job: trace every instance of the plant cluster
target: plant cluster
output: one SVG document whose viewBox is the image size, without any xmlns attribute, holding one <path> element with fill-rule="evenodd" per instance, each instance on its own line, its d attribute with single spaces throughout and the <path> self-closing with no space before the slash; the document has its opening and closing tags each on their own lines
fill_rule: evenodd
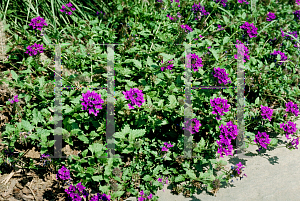
<svg viewBox="0 0 300 201">
<path fill-rule="evenodd" d="M 5 99 L 7 108 L 13 108 L 10 123 L 6 124 L 2 136 L 2 142 L 9 150 L 20 142 L 21 133 L 26 134 L 26 141 L 37 148 L 41 154 L 41 160 L 45 166 L 52 165 L 57 173 L 57 181 L 69 185 L 65 190 L 70 200 L 113 200 L 130 195 L 142 200 L 158 200 L 157 190 L 167 183 L 175 185 L 187 182 L 184 188 L 193 194 L 198 186 L 204 186 L 209 191 L 216 192 L 221 186 L 221 182 L 228 182 L 234 177 L 242 177 L 242 162 L 237 164 L 228 171 L 221 167 L 227 165 L 226 161 L 217 162 L 215 158 L 233 155 L 235 141 L 240 133 L 236 123 L 239 102 L 236 98 L 238 59 L 242 56 L 245 79 L 245 108 L 244 112 L 246 149 L 252 144 L 261 148 L 277 147 L 277 139 L 268 135 L 269 129 L 290 139 L 285 147 L 291 150 L 298 149 L 299 139 L 295 122 L 299 113 L 298 107 L 300 92 L 297 82 L 300 77 L 297 73 L 298 68 L 297 47 L 291 45 L 291 41 L 298 43 L 298 19 L 300 15 L 292 5 L 272 1 L 268 7 L 259 2 L 257 6 L 258 10 L 252 13 L 250 4 L 246 1 L 215 0 L 202 2 L 158 0 L 153 4 L 143 1 L 142 6 L 135 1 L 118 1 L 95 3 L 98 7 L 81 2 L 62 4 L 45 3 L 51 9 L 48 13 L 39 8 L 40 13 L 28 12 L 31 20 L 25 20 L 28 16 L 21 15 L 23 20 L 21 26 L 14 25 L 14 18 L 6 16 L 14 34 L 8 45 L 9 59 L 7 63 L 12 65 L 14 70 L 5 71 L 2 81 L 19 90 L 14 99 Z M 66 72 L 60 75 L 62 84 L 65 88 L 60 92 L 55 91 L 61 96 L 62 128 L 63 143 L 81 152 L 77 155 L 71 155 L 65 160 L 57 159 L 47 160 L 54 152 L 54 111 L 57 101 L 54 92 L 55 87 L 53 66 L 54 44 L 61 44 L 62 68 L 66 71 L 76 71 L 70 75 Z M 107 65 L 109 52 L 104 44 L 123 44 L 114 46 L 114 69 L 115 127 L 114 138 L 115 156 L 124 158 L 109 158 L 107 153 L 112 144 L 111 140 L 106 137 L 108 126 L 106 117 L 108 112 L 105 106 L 108 100 L 107 82 L 110 78 Z M 186 59 L 191 65 L 191 85 L 194 87 L 191 92 L 192 112 L 190 121 L 185 122 L 185 93 Z M 192 158 L 185 158 L 185 131 L 189 131 L 192 137 Z M 2 152 L 1 163 L 9 162 L 14 165 L 23 159 L 16 158 L 13 151 Z M 226 85 L 226 89 L 205 89 L 200 86 L 216 86 L 220 84 Z M 193 44 L 189 55 L 185 50 L 187 44 Z M 41 168 L 29 163 L 28 168 Z M 88 189 L 98 192 L 92 196 Z M 42 33 L 36 35 L 37 29 Z M 276 10 L 277 5 L 283 8 Z M 292 26 L 285 26 L 285 22 Z"/>
</svg>

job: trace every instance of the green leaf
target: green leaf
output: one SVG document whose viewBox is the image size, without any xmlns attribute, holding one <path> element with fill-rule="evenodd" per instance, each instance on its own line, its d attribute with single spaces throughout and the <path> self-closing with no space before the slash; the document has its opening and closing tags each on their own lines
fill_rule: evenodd
<svg viewBox="0 0 300 201">
<path fill-rule="evenodd" d="M 48 147 L 52 147 L 54 144 L 56 140 L 52 140 L 47 143 Z"/>
<path fill-rule="evenodd" d="M 45 123 L 45 122 L 40 111 L 39 111 L 35 108 L 34 107 L 32 114 L 33 115 L 32 120 L 32 122 L 36 127 L 39 122 L 41 123 Z"/>
<path fill-rule="evenodd" d="M 243 12 L 242 16 L 241 16 L 243 20 L 246 18 L 246 14 L 247 13 Z"/>
<path fill-rule="evenodd" d="M 122 10 L 123 10 L 122 4 L 121 6 L 120 3 L 117 7 L 117 9 L 121 11 Z"/>
<path fill-rule="evenodd" d="M 258 105 L 259 105 L 259 97 L 257 97 L 255 101 L 255 104 Z"/>
<path fill-rule="evenodd" d="M 149 175 L 145 175 L 143 178 L 144 181 L 152 181 L 154 179 Z"/>
<path fill-rule="evenodd" d="M 29 121 L 23 120 L 22 120 L 21 124 L 23 128 L 27 131 L 30 131 L 35 127 L 31 125 Z"/>
<path fill-rule="evenodd" d="M 182 175 L 178 175 L 175 179 L 176 184 L 178 182 L 185 181 L 185 179 Z"/>
<path fill-rule="evenodd" d="M 89 139 L 84 135 L 79 135 L 78 138 L 79 139 L 85 143 L 88 144 L 89 143 Z"/>
<path fill-rule="evenodd" d="M 270 145 L 272 146 L 276 146 L 278 142 L 278 139 L 274 138 L 271 138 Z"/>
<path fill-rule="evenodd" d="M 102 179 L 103 181 L 103 176 L 101 175 L 97 176 L 92 176 L 93 181 L 100 182 Z"/>
<path fill-rule="evenodd" d="M 87 149 L 83 151 L 82 154 L 83 157 L 87 157 L 86 156 L 88 152 L 88 149 Z"/>
<path fill-rule="evenodd" d="M 224 15 L 222 15 L 222 16 L 224 20 L 225 24 L 229 24 L 229 19 Z"/>
<path fill-rule="evenodd" d="M 133 62 L 135 65 L 136 66 L 140 69 L 142 68 L 142 65 L 140 61 L 134 59 Z"/>
<path fill-rule="evenodd" d="M 15 72 L 14 70 L 9 71 L 11 72 L 12 76 L 12 77 L 16 82 L 18 80 L 18 76 Z"/>
<path fill-rule="evenodd" d="M 189 177 L 190 178 L 196 180 L 197 178 L 195 173 L 190 170 L 187 170 L 186 173 Z"/>
<path fill-rule="evenodd" d="M 216 51 L 217 50 L 215 50 L 211 48 L 210 47 L 209 51 L 212 52 L 213 55 L 216 60 L 218 61 L 219 57 Z"/>
<path fill-rule="evenodd" d="M 114 197 L 120 197 L 126 192 L 124 191 L 116 191 L 118 192 L 113 192 L 112 195 Z"/>
<path fill-rule="evenodd" d="M 88 148 L 92 153 L 93 155 L 97 153 L 100 155 L 104 153 L 104 150 L 106 150 L 106 147 L 104 145 L 97 143 L 93 143 L 91 146 L 90 144 Z"/>
<path fill-rule="evenodd" d="M 223 38 L 223 44 L 224 46 L 227 42 L 228 44 L 228 42 L 230 39 L 231 38 L 227 36 Z M 224 17 L 224 16 L 223 15 L 223 17 Z"/>
</svg>

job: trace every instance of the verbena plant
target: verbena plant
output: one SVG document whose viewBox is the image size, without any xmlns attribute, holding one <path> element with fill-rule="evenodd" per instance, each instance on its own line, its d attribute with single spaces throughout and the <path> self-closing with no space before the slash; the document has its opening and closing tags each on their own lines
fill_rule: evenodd
<svg viewBox="0 0 300 201">
<path fill-rule="evenodd" d="M 66 191 L 73 200 L 80 200 L 80 196 L 90 200 L 113 199 L 131 195 L 144 199 L 157 200 L 156 191 L 166 183 L 170 183 L 175 186 L 186 181 L 185 189 L 193 194 L 197 188 L 204 187 L 209 191 L 216 192 L 221 186 L 221 182 L 228 182 L 234 177 L 243 176 L 241 162 L 229 170 L 224 169 L 225 161 L 216 162 L 216 158 L 225 155 L 232 155 L 238 131 L 236 124 L 236 103 L 237 91 L 232 88 L 218 89 L 192 89 L 192 128 L 187 128 L 184 119 L 185 86 L 184 78 L 186 57 L 191 58 L 192 86 L 237 86 L 237 55 L 241 53 L 239 48 L 244 45 L 245 89 L 245 135 L 246 149 L 251 144 L 258 144 L 259 148 L 278 147 L 276 136 L 272 138 L 267 134 L 269 128 L 278 135 L 285 135 L 290 141 L 284 146 L 290 149 L 297 149 L 298 141 L 297 130 L 294 123 L 299 113 L 298 107 L 300 91 L 298 86 L 299 72 L 298 62 L 299 46 L 298 36 L 300 8 L 295 1 L 267 1 L 257 2 L 254 11 L 250 2 L 240 1 L 168 1 L 123 1 L 119 0 L 100 3 L 91 1 L 66 2 L 58 1 L 21 2 L 17 1 L 2 3 L 1 18 L 6 22 L 5 29 L 11 36 L 7 45 L 8 60 L 5 64 L 13 66 L 14 70 L 4 72 L 2 80 L 19 91 L 19 95 L 5 102 L 6 107 L 12 107 L 14 112 L 2 135 L 2 142 L 6 145 L 8 150 L 2 153 L 1 164 L 21 165 L 25 168 L 41 168 L 31 160 L 24 163 L 20 152 L 18 157 L 11 152 L 15 146 L 32 144 L 42 155 L 43 166 L 55 167 L 58 181 L 72 179 L 74 186 L 70 183 Z M 85 88 L 66 89 L 62 90 L 63 145 L 69 144 L 72 149 L 81 150 L 80 154 L 71 156 L 66 160 L 59 159 L 45 160 L 48 154 L 53 155 L 54 74 L 53 63 L 55 44 L 61 44 L 62 64 L 63 68 L 77 72 L 62 75 L 62 86 L 107 86 L 107 47 L 103 43 L 110 44 L 117 43 L 114 54 L 115 80 L 115 149 L 117 157 L 122 155 L 125 159 L 99 158 L 106 155 L 106 113 L 107 93 L 106 89 L 96 90 Z M 184 156 L 184 129 L 190 130 L 193 136 L 193 158 L 177 158 Z M 193 48 L 190 55 L 186 55 L 183 43 L 199 44 Z M 86 189 L 91 189 L 99 194 L 89 195 Z M 12 80 L 7 79 L 6 75 L 12 75 Z M 41 60 L 41 54 L 47 55 Z"/>
</svg>

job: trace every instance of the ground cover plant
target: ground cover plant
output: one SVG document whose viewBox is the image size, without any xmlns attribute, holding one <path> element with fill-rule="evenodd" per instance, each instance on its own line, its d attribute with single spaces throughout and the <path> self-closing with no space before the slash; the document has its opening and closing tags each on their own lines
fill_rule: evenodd
<svg viewBox="0 0 300 201">
<path fill-rule="evenodd" d="M 229 170 L 225 170 L 226 161 L 217 162 L 217 158 L 233 154 L 236 148 L 235 141 L 239 132 L 237 125 L 237 90 L 231 87 L 237 86 L 237 62 L 239 55 L 243 57 L 245 82 L 245 108 L 244 112 L 246 149 L 251 145 L 258 145 L 258 154 L 264 149 L 280 148 L 280 144 L 289 149 L 298 149 L 299 137 L 295 122 L 299 117 L 299 45 L 298 34 L 300 15 L 300 3 L 296 1 L 265 1 L 257 2 L 254 9 L 249 1 L 213 0 L 191 1 L 168 0 L 128 1 L 76 1 L 66 2 L 53 0 L 34 2 L 20 1 L 2 2 L 0 15 L 3 23 L 0 27 L 5 49 L 2 48 L 1 84 L 8 87 L 1 100 L 1 172 L 9 174 L 19 168 L 54 173 L 56 182 L 65 194 L 52 193 L 52 197 L 43 195 L 43 200 L 55 200 L 62 196 L 70 200 L 122 200 L 132 196 L 142 200 L 159 200 L 155 193 L 166 184 L 172 184 L 174 193 L 182 192 L 187 196 L 201 189 L 215 194 L 224 183 L 229 185 L 233 178 L 242 178 L 247 175 L 246 164 L 239 162 Z M 62 89 L 62 126 L 63 146 L 70 146 L 78 154 L 69 154 L 67 159 L 48 157 L 54 154 L 54 123 L 55 90 L 54 69 L 55 44 L 61 44 L 62 64 L 62 86 L 74 86 Z M 115 154 L 125 158 L 99 158 L 107 155 L 106 131 L 107 103 L 108 94 L 106 89 L 83 88 L 79 86 L 107 87 L 107 46 L 97 44 L 117 44 L 114 49 L 115 93 Z M 222 89 L 191 89 L 192 117 L 190 122 L 184 122 L 185 82 L 186 58 L 191 59 L 192 87 L 217 86 L 229 87 Z M 184 158 L 184 130 L 189 130 L 193 137 L 192 152 L 194 158 Z M 25 157 L 27 151 L 33 148 L 41 155 L 36 159 Z M 199 44 L 192 47 L 190 55 L 185 53 L 184 43 Z M 287 142 L 279 142 L 277 137 L 281 135 L 286 136 Z M 277 136 L 270 136 L 269 130 L 275 132 Z M 181 188 L 177 187 L 184 182 L 188 183 Z"/>
</svg>

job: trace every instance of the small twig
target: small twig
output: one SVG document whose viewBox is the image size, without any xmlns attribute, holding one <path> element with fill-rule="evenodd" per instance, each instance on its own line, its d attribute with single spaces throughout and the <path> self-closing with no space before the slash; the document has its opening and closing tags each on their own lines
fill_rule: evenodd
<svg viewBox="0 0 300 201">
<path fill-rule="evenodd" d="M 31 188 L 32 183 L 33 179 L 28 187 L 32 193 L 34 197 L 35 200 L 37 200 L 37 199 L 32 189 Z"/>
</svg>

